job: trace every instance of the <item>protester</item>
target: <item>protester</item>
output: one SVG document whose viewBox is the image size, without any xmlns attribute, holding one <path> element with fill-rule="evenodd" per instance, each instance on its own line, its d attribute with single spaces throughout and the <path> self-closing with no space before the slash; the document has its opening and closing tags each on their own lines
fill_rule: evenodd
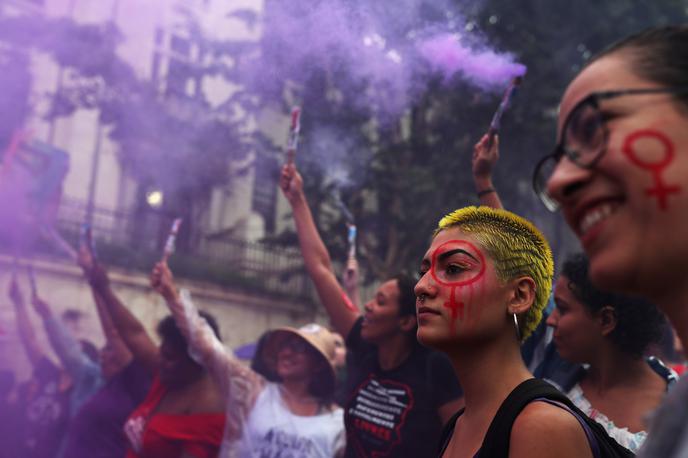
<svg viewBox="0 0 688 458">
<path fill-rule="evenodd" d="M 207 458 L 217 456 L 225 423 L 224 407 L 220 390 L 207 371 L 190 357 L 187 351 L 187 342 L 170 315 L 158 323 L 157 330 L 162 342 L 157 347 L 143 325 L 120 301 L 111 289 L 108 276 L 100 264 L 94 263 L 86 273 L 95 293 L 101 297 L 120 336 L 135 360 L 144 367 L 153 378 L 151 387 L 145 399 L 131 414 L 125 424 L 124 429 L 128 443 L 127 458 L 170 458 L 181 457 Z M 215 335 L 219 335 L 217 325 L 211 315 L 203 314 Z"/>
<path fill-rule="evenodd" d="M 579 238 L 590 260 L 590 276 L 596 287 L 644 296 L 654 303 L 667 315 L 685 347 L 688 343 L 688 280 L 688 245 L 684 242 L 688 229 L 688 193 L 684 186 L 688 166 L 688 25 L 653 28 L 620 41 L 590 60 L 568 87 L 562 99 L 558 125 L 559 141 L 554 153 L 540 161 L 534 176 L 535 190 L 551 209 L 560 206 L 567 222 Z M 656 414 L 646 442 L 638 455 L 649 457 L 675 457 L 688 455 L 688 411 L 684 407 L 688 401 L 688 380 L 682 380 L 670 393 Z"/>
<path fill-rule="evenodd" d="M 415 336 L 416 327 L 414 281 L 407 276 L 401 275 L 385 280 L 377 290 L 374 297 L 364 305 L 364 315 L 349 301 L 332 270 L 330 256 L 317 230 L 304 194 L 302 179 L 293 164 L 284 166 L 281 173 L 280 186 L 292 208 L 305 265 L 335 330 L 347 339 L 347 401 L 345 407 L 345 421 L 347 436 L 347 457 L 419 457 L 433 455 L 443 425 L 461 405 L 461 389 L 445 355 L 428 350 L 417 343 Z"/>
<path fill-rule="evenodd" d="M 65 369 L 52 362 L 40 346 L 28 315 L 23 296 L 14 277 L 10 285 L 10 297 L 14 305 L 20 339 L 33 368 L 32 379 L 19 387 L 17 405 L 19 406 L 17 422 L 21 425 L 18 429 L 20 436 L 18 440 L 22 457 L 57 457 L 63 445 L 63 441 L 71 417 L 89 396 L 98 389 L 100 382 L 100 369 L 96 362 L 91 359 L 84 350 L 87 346 L 77 341 L 54 316 L 48 305 L 38 297 L 32 297 L 32 304 L 43 321 L 50 343 L 63 364 Z"/>
<path fill-rule="evenodd" d="M 117 332 L 102 298 L 96 291 L 92 290 L 93 296 L 106 343 L 100 353 L 100 363 L 104 386 L 86 401 L 71 420 L 65 447 L 62 456 L 66 458 L 120 458 L 125 456 L 127 447 L 123 427 L 128 416 L 144 399 L 150 387 L 150 375 L 144 366 L 134 359 Z M 89 252 L 83 249 L 79 253 L 79 262 L 87 276 L 94 262 Z"/>
<path fill-rule="evenodd" d="M 441 456 L 473 456 L 486 453 L 485 436 L 501 405 L 532 377 L 525 366 L 520 354 L 520 342 L 529 336 L 539 322 L 550 291 L 553 272 L 553 263 L 549 246 L 543 236 L 530 223 L 511 213 L 486 207 L 468 207 L 453 212 L 441 220 L 434 238 L 421 264 L 421 278 L 416 286 L 419 342 L 447 353 L 464 388 L 465 406 L 454 419 L 443 441 Z M 510 430 L 509 456 L 551 456 L 554 450 L 559 457 L 579 457 L 592 456 L 586 433 L 576 417 L 563 408 L 544 402 L 530 402 L 517 416 Z"/>
<path fill-rule="evenodd" d="M 15 388 L 16 378 L 12 371 L 2 369 L 0 372 L 0 458 L 14 458 L 21 455 L 18 442 L 19 437 L 21 433 L 17 419 L 20 415 L 20 411 L 13 394 Z"/>
<path fill-rule="evenodd" d="M 650 345 L 661 340 L 665 319 L 655 306 L 643 300 L 600 291 L 591 284 L 588 275 L 588 262 L 584 255 L 574 255 L 566 260 L 555 286 L 555 299 L 557 306 L 546 322 L 554 328 L 554 342 L 560 355 L 566 360 L 585 365 L 569 377 L 556 379 L 556 374 L 550 375 L 582 411 L 602 425 L 619 443 L 632 451 L 637 451 L 647 435 L 644 420 L 660 403 L 670 384 L 676 380 L 676 376 L 655 358 L 646 361 L 644 357 Z"/>
<path fill-rule="evenodd" d="M 299 329 L 279 328 L 268 332 L 260 339 L 255 358 L 255 371 L 245 366 L 229 351 L 225 349 L 193 304 L 187 289 L 178 294 L 171 272 L 165 263 L 159 263 L 153 270 L 150 283 L 165 299 L 181 331 L 188 342 L 191 354 L 208 369 L 224 393 L 228 420 L 220 456 L 259 457 L 296 456 L 304 458 L 329 458 L 342 455 L 344 448 L 343 410 L 333 404 L 336 379 L 333 363 L 335 355 L 335 339 L 331 332 L 316 324 L 307 325 Z"/>
</svg>

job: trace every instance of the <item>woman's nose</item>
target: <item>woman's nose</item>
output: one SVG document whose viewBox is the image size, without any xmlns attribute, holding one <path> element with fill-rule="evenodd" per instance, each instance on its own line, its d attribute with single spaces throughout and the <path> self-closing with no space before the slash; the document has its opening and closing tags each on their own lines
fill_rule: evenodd
<svg viewBox="0 0 688 458">
<path fill-rule="evenodd" d="M 547 182 L 547 194 L 560 205 L 573 198 L 579 189 L 583 187 L 590 179 L 592 171 L 589 169 L 580 167 L 571 161 L 567 156 L 561 158 Z"/>
</svg>

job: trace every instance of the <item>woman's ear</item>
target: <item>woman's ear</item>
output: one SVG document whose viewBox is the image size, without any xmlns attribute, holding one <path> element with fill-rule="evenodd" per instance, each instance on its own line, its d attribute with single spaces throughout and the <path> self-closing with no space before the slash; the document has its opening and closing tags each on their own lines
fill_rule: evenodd
<svg viewBox="0 0 688 458">
<path fill-rule="evenodd" d="M 610 306 L 603 306 L 597 313 L 597 319 L 600 325 L 600 329 L 603 336 L 608 336 L 615 328 L 618 322 L 618 319 L 614 307 Z"/>
<path fill-rule="evenodd" d="M 535 301 L 536 293 L 536 285 L 534 281 L 531 277 L 522 277 L 515 279 L 512 283 L 513 287 L 511 291 L 511 294 L 508 305 L 508 313 L 519 315 L 528 311 Z"/>
</svg>

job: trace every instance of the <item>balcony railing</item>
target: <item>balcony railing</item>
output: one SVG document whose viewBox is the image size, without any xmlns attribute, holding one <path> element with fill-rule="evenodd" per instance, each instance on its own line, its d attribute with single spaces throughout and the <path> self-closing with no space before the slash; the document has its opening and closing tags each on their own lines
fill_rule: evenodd
<svg viewBox="0 0 688 458">
<path fill-rule="evenodd" d="M 228 238 L 210 240 L 202 238 L 193 244 L 187 244 L 170 258 L 169 263 L 176 275 L 180 277 L 204 281 L 253 293 L 303 302 L 304 307 L 313 307 L 315 303 L 314 289 L 305 271 L 299 250 L 295 247 L 277 246 Z M 138 214 L 94 208 L 91 226 L 98 257 L 104 264 L 147 273 L 160 258 L 167 233 L 172 221 L 171 216 L 151 211 Z M 74 246 L 78 244 L 80 228 L 87 215 L 86 205 L 78 201 L 63 199 L 58 212 L 56 229 L 65 240 Z M 36 251 L 49 256 L 65 256 L 58 248 L 44 239 L 34 245 Z M 0 249 L 9 253 L 10 248 L 6 242 Z"/>
</svg>

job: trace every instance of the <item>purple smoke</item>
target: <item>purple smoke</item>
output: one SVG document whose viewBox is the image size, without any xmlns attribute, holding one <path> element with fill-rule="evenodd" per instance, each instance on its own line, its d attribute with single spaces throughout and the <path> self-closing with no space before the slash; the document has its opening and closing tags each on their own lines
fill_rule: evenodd
<svg viewBox="0 0 688 458">
<path fill-rule="evenodd" d="M 457 76 L 463 78 L 480 88 L 487 90 L 493 90 L 503 88 L 510 79 L 517 76 L 523 76 L 526 72 L 526 67 L 519 63 L 515 63 L 513 55 L 506 53 L 500 53 L 488 48 L 475 50 L 463 44 L 458 34 L 442 33 L 427 38 L 418 43 L 417 48 L 421 55 L 432 65 L 433 69 L 442 73 L 446 82 Z"/>
<path fill-rule="evenodd" d="M 466 80 L 480 90 L 502 91 L 512 77 L 525 73 L 525 67 L 515 62 L 513 56 L 489 48 L 478 29 L 468 32 L 471 43 L 484 43 L 479 46 L 467 46 L 457 38 L 456 30 L 464 27 L 462 16 L 449 1 L 437 0 L 431 5 L 435 10 L 432 21 L 423 19 L 429 4 L 419 0 L 404 0 L 403 14 L 362 2 L 334 0 L 323 0 L 304 6 L 305 2 L 268 2 L 263 22 L 262 54 L 250 62 L 244 62 L 245 80 L 268 100 L 282 97 L 282 83 L 287 80 L 306 84 L 299 89 L 307 92 L 311 75 L 324 75 L 328 82 L 340 92 L 345 104 L 374 110 L 379 118 L 392 120 L 399 117 L 425 90 L 435 74 L 428 71 L 428 62 L 433 71 L 441 73 L 447 81 L 456 77 Z"/>
</svg>

